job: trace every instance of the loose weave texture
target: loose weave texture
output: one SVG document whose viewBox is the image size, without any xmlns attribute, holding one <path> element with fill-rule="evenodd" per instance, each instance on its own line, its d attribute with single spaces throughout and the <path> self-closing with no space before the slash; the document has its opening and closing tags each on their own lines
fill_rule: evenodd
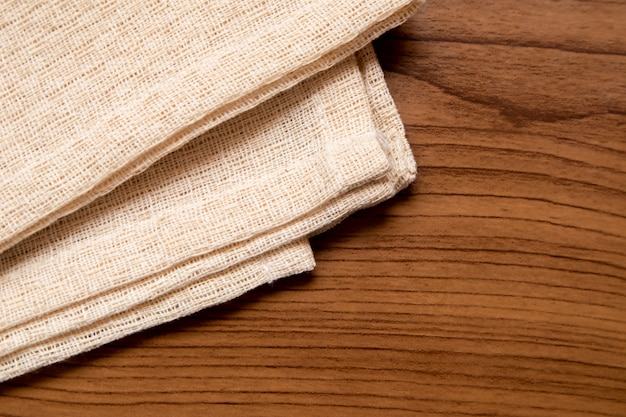
<svg viewBox="0 0 626 417">
<path fill-rule="evenodd" d="M 387 156 L 380 146 L 363 82 L 354 57 L 339 64 L 335 71 L 326 71 L 238 118 L 223 124 L 157 163 L 148 170 L 87 207 L 70 215 L 0 255 L 0 275 L 2 279 L 0 298 L 0 331 L 29 319 L 81 301 L 98 293 L 127 285 L 145 277 L 168 269 L 190 258 L 215 251 L 229 245 L 249 239 L 292 221 L 359 184 L 384 175 L 389 165 Z M 220 269 L 231 265 L 217 264 Z"/>
<path fill-rule="evenodd" d="M 306 239 L 294 242 L 258 257 L 247 260 L 231 268 L 180 288 L 164 296 L 146 302 L 126 311 L 111 315 L 91 325 L 76 329 L 59 337 L 42 341 L 23 350 L 17 354 L 3 359 L 0 368 L 0 380 L 5 380 L 25 373 L 91 349 L 124 336 L 195 312 L 201 309 L 227 301 L 267 282 L 311 270 L 314 266 L 313 255 Z"/>
<path fill-rule="evenodd" d="M 160 296 L 169 289 L 176 288 L 186 285 L 197 285 L 197 277 L 210 269 L 210 258 L 214 261 L 227 254 L 232 262 L 270 248 L 278 242 L 287 242 L 295 236 L 308 235 L 333 224 L 355 209 L 374 203 L 390 196 L 411 181 L 415 174 L 415 167 L 405 140 L 401 124 L 384 84 L 381 71 L 370 47 L 357 54 L 361 72 L 357 72 L 357 63 L 352 58 L 300 87 L 315 85 L 327 87 L 326 91 L 342 92 L 341 88 L 330 79 L 341 80 L 347 86 L 352 96 L 365 98 L 379 138 L 388 155 L 391 166 L 385 178 L 360 187 L 343 195 L 280 229 L 188 262 L 186 266 L 161 274 L 149 277 L 130 286 L 118 288 L 116 292 L 122 296 L 115 299 L 113 291 L 70 306 L 53 314 L 46 314 L 21 326 L 12 328 L 2 336 L 17 352 L 4 356 L 1 372 L 6 378 L 96 346 L 133 331 L 137 322 L 136 316 L 126 328 L 123 320 L 111 329 L 101 324 L 104 317 L 121 314 L 120 311 L 126 309 L 126 314 L 144 314 L 145 309 L 154 309 L 149 302 L 143 307 L 133 307 L 132 299 L 139 305 Z M 352 118 L 364 110 L 361 106 L 347 106 L 347 116 Z M 339 113 L 335 114 L 331 111 L 324 117 L 343 121 Z M 163 162 L 168 164 L 178 159 L 178 154 L 185 154 L 182 150 Z M 253 111 L 239 118 L 254 122 Z M 59 333 L 67 332 L 61 338 L 45 341 L 56 334 L 54 329 Z M 219 142 L 214 140 L 197 142 L 205 147 Z M 284 94 L 297 95 L 302 91 L 299 87 Z M 170 195 L 175 194 L 176 188 L 168 183 Z M 280 96 L 277 101 L 284 103 L 289 102 L 288 98 Z M 246 157 L 256 158 L 264 154 L 257 152 Z M 359 99 L 347 100 L 344 96 L 344 106 Z M 200 302 L 194 304 L 196 309 L 202 308 L 204 304 Z M 160 323 L 143 320 L 149 326 Z M 188 148 L 198 151 L 193 142 Z M 134 186 L 143 183 L 139 177 Z M 76 335 L 81 324 L 86 326 Z M 88 339 L 88 334 L 101 336 Z M 346 83 L 347 78 L 357 82 Z M 127 297 L 134 292 L 136 297 Z M 143 175 L 149 177 L 150 170 Z M 31 348 L 24 349 L 30 342 Z M 271 101 L 265 106 L 272 107 Z M 146 317 L 156 317 L 151 313 Z M 83 321 L 87 315 L 91 319 Z M 232 123 L 241 123 L 240 119 Z"/>
<path fill-rule="evenodd" d="M 175 2 L 159 1 L 18 1 L 0 2 L 0 103 L 3 122 L 0 126 L 0 231 L 0 252 L 61 217 L 78 209 L 145 169 L 163 156 L 206 131 L 345 58 L 386 30 L 400 23 L 416 10 L 420 2 L 415 0 L 302 0 L 286 1 L 250 0 L 245 2 L 185 0 Z"/>
</svg>

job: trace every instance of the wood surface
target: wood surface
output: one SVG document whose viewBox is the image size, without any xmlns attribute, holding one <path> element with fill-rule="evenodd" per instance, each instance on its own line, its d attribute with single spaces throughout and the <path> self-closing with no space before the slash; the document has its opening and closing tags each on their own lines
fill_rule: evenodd
<svg viewBox="0 0 626 417">
<path fill-rule="evenodd" d="M 414 18 L 375 43 L 420 168 L 418 181 L 394 200 L 359 214 L 313 240 L 318 266 L 313 273 L 280 281 L 227 304 L 120 341 L 0 386 L 0 414 L 8 416 L 402 416 L 425 415 L 570 416 L 626 416 L 626 1 L 431 0 Z"/>
</svg>

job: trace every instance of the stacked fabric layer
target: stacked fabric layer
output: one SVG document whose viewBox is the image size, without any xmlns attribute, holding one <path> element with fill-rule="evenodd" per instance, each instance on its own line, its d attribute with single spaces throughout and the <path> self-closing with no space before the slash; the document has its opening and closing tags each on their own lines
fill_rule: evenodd
<svg viewBox="0 0 626 417">
<path fill-rule="evenodd" d="M 175 5 L 102 2 L 19 3 L 2 5 L 0 102 L 7 121 L 0 126 L 0 333 L 0 380 L 5 380 L 127 335 L 230 299 L 266 282 L 312 269 L 315 264 L 306 238 L 335 224 L 350 213 L 389 198 L 415 178 L 415 164 L 371 46 L 366 46 L 375 36 L 406 19 L 419 5 L 414 1 L 291 1 L 205 2 L 188 0 Z"/>
</svg>

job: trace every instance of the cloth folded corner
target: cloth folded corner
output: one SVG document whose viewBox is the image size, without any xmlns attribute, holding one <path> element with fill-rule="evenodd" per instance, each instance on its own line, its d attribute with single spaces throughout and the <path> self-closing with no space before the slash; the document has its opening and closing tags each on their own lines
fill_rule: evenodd
<svg viewBox="0 0 626 417">
<path fill-rule="evenodd" d="M 288 5 L 260 0 L 235 5 L 231 2 L 202 3 L 188 0 L 173 8 L 152 4 L 147 10 L 159 17 L 153 20 L 129 6 L 104 2 L 74 9 L 62 1 L 58 19 L 71 23 L 58 30 L 32 26 L 50 19 L 51 9 L 45 7 L 23 14 L 12 10 L 0 32 L 0 40 L 28 27 L 33 31 L 17 38 L 25 50 L 8 48 L 1 73 L 8 76 L 0 83 L 0 99 L 9 115 L 9 123 L 1 127 L 17 133 L 15 141 L 0 141 L 0 214 L 0 382 L 94 348 L 124 336 L 228 300 L 269 281 L 313 269 L 314 262 L 307 238 L 336 224 L 351 213 L 390 198 L 416 178 L 416 166 L 401 123 L 369 40 L 412 15 L 421 2 L 393 0 L 371 2 L 299 0 Z M 99 45 L 114 65 L 104 68 L 91 57 Z M 44 43 L 60 38 L 60 50 L 43 51 L 25 42 Z M 23 96 L 35 83 L 55 80 L 33 96 Z M 172 30 L 193 22 L 197 25 L 175 36 Z M 143 53 L 134 64 L 127 62 L 132 51 Z M 44 71 L 37 66 L 51 60 L 56 63 Z M 105 80 L 89 88 L 85 87 L 98 76 Z M 302 37 L 308 30 L 316 34 L 314 41 Z M 124 15 L 139 19 L 128 27 Z M 95 21 L 109 21 L 109 25 L 89 27 Z M 201 35 L 205 37 L 198 45 L 187 43 Z M 219 64 L 232 66 L 225 77 Z M 70 63 L 53 61 L 63 55 Z M 258 48 L 251 51 L 241 49 L 244 45 Z"/>
</svg>

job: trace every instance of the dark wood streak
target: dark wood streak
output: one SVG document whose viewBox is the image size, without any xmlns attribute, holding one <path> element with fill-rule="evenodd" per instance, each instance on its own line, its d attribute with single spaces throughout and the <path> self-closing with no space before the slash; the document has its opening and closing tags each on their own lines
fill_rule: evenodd
<svg viewBox="0 0 626 417">
<path fill-rule="evenodd" d="M 0 386 L 0 416 L 195 416 L 199 415 L 242 416 L 412 416 L 416 415 L 519 416 L 626 416 L 626 70 L 626 1 L 465 0 L 431 0 L 413 19 L 375 43 L 390 87 L 400 111 L 419 167 L 419 180 L 392 201 L 357 214 L 338 227 L 313 239 L 318 265 L 314 273 L 282 280 L 244 295 L 238 300 L 124 339 Z"/>
<path fill-rule="evenodd" d="M 404 126 L 408 132 L 419 132 L 425 130 L 453 130 L 461 132 L 468 131 L 476 131 L 485 133 L 512 134 L 519 134 L 520 132 L 515 130 L 511 130 L 490 128 L 479 128 L 467 127 L 465 126 L 461 128 L 452 126 L 424 125 L 413 124 Z M 585 142 L 577 140 L 569 137 L 554 135 L 547 133 L 541 133 L 533 132 L 534 137 L 552 138 L 556 140 L 556 143 L 571 143 L 578 147 L 579 152 L 581 148 L 588 148 L 602 151 L 606 151 L 608 155 L 615 154 L 619 157 L 626 156 L 626 150 L 622 150 Z M 511 146 L 513 144 L 502 144 Z"/>
</svg>

